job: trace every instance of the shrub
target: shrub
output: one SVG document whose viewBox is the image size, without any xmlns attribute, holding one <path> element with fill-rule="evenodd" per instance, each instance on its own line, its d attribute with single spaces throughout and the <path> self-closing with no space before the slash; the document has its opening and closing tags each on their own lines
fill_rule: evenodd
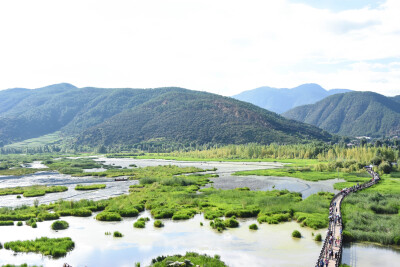
<svg viewBox="0 0 400 267">
<path fill-rule="evenodd" d="M 381 171 L 382 171 L 387 174 L 391 172 L 392 168 L 392 165 L 388 162 L 382 162 L 379 166 L 378 170 L 379 169 Z"/>
<path fill-rule="evenodd" d="M 157 220 L 155 220 L 154 223 L 154 227 L 160 228 L 164 226 L 165 225 L 161 222 L 163 221 Z"/>
<path fill-rule="evenodd" d="M 235 219 L 234 218 L 230 218 L 224 221 L 226 227 L 231 228 L 237 228 L 239 226 L 239 222 Z"/>
<path fill-rule="evenodd" d="M 215 217 L 214 221 L 210 221 L 210 225 L 213 229 L 217 229 L 219 231 L 225 230 L 226 229 L 226 225 L 225 225 L 224 221 L 220 220 L 222 219 L 216 218 Z"/>
<path fill-rule="evenodd" d="M 318 234 L 316 235 L 314 240 L 317 241 L 322 241 L 322 237 L 321 234 Z"/>
<path fill-rule="evenodd" d="M 301 238 L 301 233 L 299 231 L 295 230 L 292 232 L 292 237 L 297 238 Z"/>
<path fill-rule="evenodd" d="M 68 228 L 69 226 L 68 222 L 61 220 L 57 221 L 56 221 L 52 223 L 51 228 L 51 229 L 56 230 L 63 230 Z"/>
<path fill-rule="evenodd" d="M 342 233 L 342 236 L 343 242 L 351 242 L 355 240 L 354 236 L 348 231 L 344 230 Z"/>
<path fill-rule="evenodd" d="M 12 221 L 0 221 L 0 226 L 10 226 L 14 225 L 14 222 Z"/>
<path fill-rule="evenodd" d="M 145 221 L 141 220 L 138 220 L 132 225 L 136 228 L 145 228 Z"/>
<path fill-rule="evenodd" d="M 120 214 L 115 212 L 110 212 L 104 211 L 96 215 L 96 219 L 100 221 L 121 221 L 122 219 Z"/>
<path fill-rule="evenodd" d="M 22 226 L 23 225 L 22 221 L 19 221 L 17 224 L 17 226 Z"/>
<path fill-rule="evenodd" d="M 113 234 L 114 237 L 123 237 L 122 233 L 121 233 L 117 231 L 116 230 Z"/>
<path fill-rule="evenodd" d="M 92 215 L 92 211 L 86 208 L 79 208 L 77 209 L 68 209 L 57 211 L 57 213 L 61 216 L 67 216 L 84 217 L 88 217 Z"/>
<path fill-rule="evenodd" d="M 17 198 L 20 199 L 21 197 L 21 195 L 17 195 L 16 199 Z"/>
<path fill-rule="evenodd" d="M 35 222 L 34 221 L 31 225 L 32 228 L 37 228 L 37 223 Z"/>
<path fill-rule="evenodd" d="M 123 217 L 133 217 L 138 216 L 139 212 L 137 209 L 133 208 L 127 208 L 125 209 L 119 210 L 118 213 Z"/>
<path fill-rule="evenodd" d="M 258 230 L 258 228 L 257 224 L 251 224 L 249 227 L 250 230 Z"/>
<path fill-rule="evenodd" d="M 59 214 L 55 213 L 43 212 L 38 215 L 38 219 L 43 221 L 43 220 L 47 221 L 45 220 L 55 220 L 59 219 Z"/>
</svg>

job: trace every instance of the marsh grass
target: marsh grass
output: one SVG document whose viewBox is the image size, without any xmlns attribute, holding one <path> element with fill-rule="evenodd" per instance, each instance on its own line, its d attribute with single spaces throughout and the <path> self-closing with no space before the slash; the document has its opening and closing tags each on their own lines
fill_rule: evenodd
<svg viewBox="0 0 400 267">
<path fill-rule="evenodd" d="M 322 241 L 322 237 L 320 233 L 319 233 L 315 236 L 314 240 L 317 241 Z"/>
<path fill-rule="evenodd" d="M 288 168 L 276 169 L 253 170 L 249 171 L 242 171 L 234 173 L 233 175 L 244 176 L 252 175 L 263 176 L 293 177 L 309 181 L 316 181 L 333 179 L 337 178 L 341 179 L 345 179 L 346 181 L 350 181 L 357 182 L 355 181 L 364 182 L 370 179 L 365 172 L 357 173 L 350 173 L 330 171 L 317 171 L 310 168 L 298 168 L 286 167 Z"/>
<path fill-rule="evenodd" d="M 294 230 L 292 233 L 292 237 L 297 238 L 301 238 L 302 237 L 301 233 L 297 230 Z"/>
<path fill-rule="evenodd" d="M 351 194 L 345 198 L 342 207 L 342 211 L 344 223 L 344 240 L 349 242 L 352 241 L 362 241 L 375 242 L 386 245 L 400 245 L 400 218 L 399 214 L 400 200 L 400 181 L 395 178 L 383 178 L 377 185 L 359 192 Z"/>
<path fill-rule="evenodd" d="M 134 228 L 145 228 L 145 226 L 146 222 L 143 220 L 138 220 L 133 224 Z"/>
<path fill-rule="evenodd" d="M 0 195 L 9 195 L 16 194 L 20 195 L 21 194 L 25 197 L 43 196 L 47 193 L 50 193 L 63 192 L 68 190 L 68 188 L 64 186 L 51 186 L 35 185 L 33 186 L 21 187 L 5 188 L 1 188 L 0 191 Z"/>
<path fill-rule="evenodd" d="M 16 252 L 32 252 L 39 253 L 46 256 L 61 257 L 66 255 L 70 251 L 74 248 L 74 242 L 69 237 L 61 238 L 52 238 L 42 237 L 34 240 L 18 241 L 7 242 L 4 244 L 4 248 Z"/>
<path fill-rule="evenodd" d="M 86 185 L 82 185 L 78 184 L 77 186 L 76 184 L 75 190 L 93 190 L 102 189 L 106 188 L 106 185 L 104 184 L 96 184 Z"/>
<path fill-rule="evenodd" d="M 51 229 L 54 230 L 63 230 L 69 228 L 69 226 L 68 222 L 61 220 L 57 221 L 56 221 L 51 224 Z"/>
<path fill-rule="evenodd" d="M 170 262 L 177 262 L 175 261 L 183 262 L 186 260 L 190 260 L 193 265 L 218 267 L 228 267 L 225 263 L 221 261 L 220 257 L 216 254 L 213 258 L 205 254 L 203 255 L 196 253 L 192 252 L 188 252 L 184 255 L 164 256 L 160 256 L 152 260 L 152 262 L 151 266 L 154 267 L 168 267 Z"/>
<path fill-rule="evenodd" d="M 252 230 L 258 230 L 258 228 L 257 224 L 251 224 L 250 226 L 249 224 L 249 229 Z"/>
<path fill-rule="evenodd" d="M 0 226 L 13 226 L 14 224 L 14 222 L 12 221 L 0 221 Z"/>
<path fill-rule="evenodd" d="M 195 167 L 180 167 L 173 165 L 166 165 L 164 166 L 152 166 L 140 168 L 128 169 L 109 169 L 103 172 L 87 172 L 75 173 L 74 176 L 90 176 L 107 177 L 111 177 L 128 176 L 132 179 L 136 179 L 138 180 L 144 178 L 148 178 L 150 177 L 155 179 L 166 178 L 170 178 L 176 175 L 191 173 L 205 171 Z"/>
<path fill-rule="evenodd" d="M 121 221 L 122 219 L 120 214 L 116 212 L 110 212 L 104 211 L 96 215 L 96 220 L 103 221 Z"/>
<path fill-rule="evenodd" d="M 154 227 L 159 228 L 163 227 L 164 226 L 163 222 L 159 220 L 155 220 L 154 223 Z"/>
<path fill-rule="evenodd" d="M 118 238 L 123 237 L 123 234 L 118 231 L 114 231 L 113 236 Z"/>
</svg>

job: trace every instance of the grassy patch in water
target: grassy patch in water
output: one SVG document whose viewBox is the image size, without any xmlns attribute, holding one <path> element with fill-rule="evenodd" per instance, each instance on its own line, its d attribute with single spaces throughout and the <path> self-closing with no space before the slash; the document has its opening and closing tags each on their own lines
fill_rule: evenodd
<svg viewBox="0 0 400 267">
<path fill-rule="evenodd" d="M 343 179 L 347 181 L 355 181 L 364 182 L 371 178 L 364 173 L 346 173 L 342 172 L 322 171 L 316 171 L 309 168 L 284 168 L 280 169 L 268 169 L 245 171 L 241 171 L 234 173 L 234 175 L 243 176 L 255 175 L 260 176 L 267 176 L 288 177 L 292 177 L 301 179 L 309 181 L 314 181 L 334 179 L 336 178 Z"/>
<path fill-rule="evenodd" d="M 86 185 L 82 185 L 78 184 L 77 186 L 76 184 L 75 190 L 91 190 L 102 189 L 106 188 L 106 185 L 104 184 L 96 184 Z"/>
<path fill-rule="evenodd" d="M 205 254 L 203 255 L 193 252 L 188 252 L 184 255 L 164 256 L 160 256 L 152 260 L 152 262 L 151 266 L 154 267 L 165 267 L 169 266 L 170 263 L 178 261 L 183 263 L 182 267 L 183 266 L 188 266 L 184 264 L 185 260 L 189 260 L 195 267 L 196 265 L 203 266 L 223 267 L 227 267 L 227 265 L 222 261 L 218 255 L 211 257 Z"/>
<path fill-rule="evenodd" d="M 14 225 L 14 221 L 0 221 L 0 226 L 13 226 Z"/>
<path fill-rule="evenodd" d="M 42 237 L 34 240 L 19 241 L 15 241 L 9 242 L 4 243 L 4 248 L 16 252 L 32 252 L 39 253 L 46 256 L 60 257 L 65 255 L 74 248 L 74 242 L 69 237 L 61 238 L 52 238 Z"/>
<path fill-rule="evenodd" d="M 249 229 L 252 230 L 258 230 L 258 228 L 257 224 L 251 224 L 250 226 L 249 224 Z"/>
<path fill-rule="evenodd" d="M 113 236 L 119 238 L 123 237 L 123 234 L 118 231 L 114 231 Z"/>
<path fill-rule="evenodd" d="M 22 187 L 2 188 L 0 190 L 0 195 L 1 195 L 23 194 L 24 197 L 43 196 L 47 193 L 50 193 L 63 192 L 68 190 L 68 188 L 64 186 L 49 186 L 39 185 L 35 185 L 33 186 Z"/>
<path fill-rule="evenodd" d="M 302 237 L 301 233 L 297 230 L 294 230 L 292 233 L 292 237 L 297 238 L 301 238 Z"/>
<path fill-rule="evenodd" d="M 136 179 L 138 180 L 144 178 L 160 179 L 161 178 L 170 178 L 176 175 L 205 171 L 195 167 L 180 167 L 173 165 L 166 165 L 164 166 L 153 166 L 140 168 L 128 169 L 109 169 L 103 172 L 93 172 L 77 173 L 73 176 L 90 176 L 107 177 L 111 177 L 128 176 L 132 179 Z"/>
<path fill-rule="evenodd" d="M 55 160 L 50 160 L 46 162 L 46 164 L 50 169 L 55 170 L 61 173 L 66 174 L 76 175 L 85 172 L 82 170 L 87 169 L 100 168 L 103 166 L 102 165 L 92 159 L 88 158 L 79 158 L 75 159 L 67 158 L 62 158 L 60 159 Z"/>
<path fill-rule="evenodd" d="M 63 230 L 68 228 L 69 226 L 68 222 L 62 220 L 58 220 L 58 221 L 53 222 L 51 226 L 51 229 L 56 230 Z"/>
<path fill-rule="evenodd" d="M 115 212 L 110 212 L 104 211 L 96 215 L 96 220 L 103 221 L 121 221 L 122 219 L 120 214 Z"/>
<path fill-rule="evenodd" d="M 154 227 L 159 228 L 163 227 L 164 226 L 163 222 L 159 220 L 155 220 L 154 223 Z"/>
</svg>

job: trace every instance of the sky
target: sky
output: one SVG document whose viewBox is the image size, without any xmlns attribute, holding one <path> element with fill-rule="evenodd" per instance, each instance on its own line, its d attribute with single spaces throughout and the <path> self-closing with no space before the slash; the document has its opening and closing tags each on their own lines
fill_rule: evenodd
<svg viewBox="0 0 400 267">
<path fill-rule="evenodd" d="M 290 88 L 306 83 L 317 83 L 326 89 L 341 88 L 363 91 L 372 91 L 391 96 L 400 94 L 400 0 L 394 0 L 227 0 L 106 0 L 8 0 L 0 2 L 0 89 L 19 87 L 34 88 L 64 82 L 70 83 L 76 86 L 148 88 L 175 86 L 230 96 L 243 91 L 263 86 Z"/>
</svg>

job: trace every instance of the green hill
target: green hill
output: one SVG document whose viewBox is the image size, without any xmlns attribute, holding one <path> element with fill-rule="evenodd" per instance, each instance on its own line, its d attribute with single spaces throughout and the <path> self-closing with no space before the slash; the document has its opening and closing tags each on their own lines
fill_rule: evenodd
<svg viewBox="0 0 400 267">
<path fill-rule="evenodd" d="M 400 105 L 392 98 L 371 92 L 351 92 L 347 93 L 330 96 L 314 104 L 297 107 L 283 114 L 285 117 L 299 121 L 315 125 L 332 133 L 336 134 L 352 136 L 372 136 L 370 137 L 394 136 L 400 134 Z"/>
<path fill-rule="evenodd" d="M 0 91 L 0 104 L 3 104 L 0 113 L 0 141 L 3 145 L 41 136 L 58 131 L 64 136 L 75 136 L 76 144 L 89 146 L 124 144 L 135 144 L 155 139 L 167 142 L 190 143 L 202 144 L 207 143 L 235 144 L 252 142 L 267 143 L 276 142 L 293 143 L 305 140 L 329 140 L 329 134 L 313 126 L 288 120 L 276 114 L 234 99 L 213 94 L 177 88 L 139 89 L 123 89 L 77 88 L 68 84 L 60 84 L 32 90 L 20 89 L 12 89 Z"/>
</svg>

